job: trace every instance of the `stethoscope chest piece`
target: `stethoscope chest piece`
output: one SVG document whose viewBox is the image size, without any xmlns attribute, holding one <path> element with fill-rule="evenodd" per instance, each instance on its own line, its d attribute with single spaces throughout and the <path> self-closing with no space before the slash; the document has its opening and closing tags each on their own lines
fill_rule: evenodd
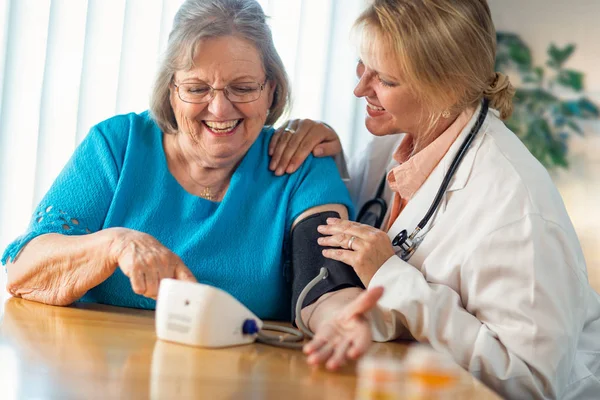
<svg viewBox="0 0 600 400">
<path fill-rule="evenodd" d="M 408 261 L 413 254 L 416 250 L 419 241 L 414 239 L 415 235 L 420 230 L 416 230 L 409 238 L 406 228 L 396 235 L 392 241 L 393 246 L 401 248 L 401 252 L 400 256 L 403 261 Z"/>
<path fill-rule="evenodd" d="M 430 219 L 438 208 L 449 185 L 451 180 L 463 159 L 475 137 L 481 128 L 488 112 L 489 99 L 484 99 L 477 119 L 471 130 L 457 152 L 448 169 L 433 201 L 424 217 L 418 224 L 413 232 L 409 235 L 405 229 L 398 233 L 392 241 L 392 245 L 396 247 L 400 247 L 400 256 L 402 260 L 408 261 L 416 250 L 420 243 L 424 239 L 425 231 L 421 236 L 417 237 L 419 233 L 428 223 Z"/>
</svg>

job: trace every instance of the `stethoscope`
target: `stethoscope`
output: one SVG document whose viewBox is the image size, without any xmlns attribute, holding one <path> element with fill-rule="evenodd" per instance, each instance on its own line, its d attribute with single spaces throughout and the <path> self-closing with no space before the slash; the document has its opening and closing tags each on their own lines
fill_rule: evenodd
<svg viewBox="0 0 600 400">
<path fill-rule="evenodd" d="M 400 256 L 404 261 L 408 261 L 422 241 L 425 235 L 417 236 L 421 230 L 425 227 L 439 206 L 450 182 L 486 118 L 490 102 L 484 98 L 477 120 L 457 152 L 430 207 L 425 216 L 409 236 L 406 229 L 397 234 L 392 241 L 392 245 L 400 248 Z M 272 330 L 284 332 L 292 335 L 286 337 L 259 332 L 257 341 L 274 346 L 301 349 L 303 344 L 297 342 L 303 341 L 304 337 L 312 338 L 314 334 L 305 324 L 301 316 L 301 310 L 304 299 L 310 290 L 322 280 L 328 277 L 328 272 L 327 268 L 321 268 L 319 275 L 309 282 L 299 295 L 295 308 L 299 330 L 276 326 L 264 326 L 264 330 Z M 384 175 L 374 198 L 365 203 L 357 215 L 357 222 L 366 223 L 379 229 L 387 212 L 387 203 L 382 197 L 386 180 Z M 381 210 L 377 215 L 369 211 L 375 206 Z"/>
<path fill-rule="evenodd" d="M 392 245 L 396 247 L 400 247 L 400 256 L 402 260 L 408 261 L 414 253 L 422 241 L 426 234 L 416 237 L 427 224 L 438 208 L 447 189 L 454 175 L 465 156 L 471 144 L 480 130 L 487 115 L 489 104 L 488 99 L 484 99 L 478 116 L 476 122 L 463 142 L 453 160 L 434 199 L 425 216 L 419 223 L 409 236 L 405 228 L 397 234 L 392 241 Z M 386 180 L 385 175 L 380 184 L 375 197 L 371 200 L 367 201 L 360 210 L 357 217 L 357 222 L 366 223 L 380 229 L 387 211 L 387 204 L 382 197 L 384 187 Z M 375 205 L 380 208 L 380 214 L 374 217 L 370 210 Z M 365 221 L 365 218 L 371 221 Z"/>
<path fill-rule="evenodd" d="M 384 175 L 379 185 L 374 198 L 366 202 L 361 208 L 356 218 L 357 222 L 373 226 L 380 229 L 383 223 L 388 207 L 387 203 L 383 197 L 385 186 L 387 179 L 387 175 Z M 379 212 L 372 212 L 374 208 L 379 210 Z"/>
</svg>

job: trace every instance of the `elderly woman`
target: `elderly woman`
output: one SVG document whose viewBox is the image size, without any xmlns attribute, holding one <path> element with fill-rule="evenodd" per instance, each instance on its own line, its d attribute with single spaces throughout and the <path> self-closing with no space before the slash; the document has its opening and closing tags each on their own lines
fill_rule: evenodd
<svg viewBox="0 0 600 400">
<path fill-rule="evenodd" d="M 382 286 L 385 292 L 370 315 L 359 297 L 305 348 L 311 363 L 326 361 L 334 367 L 344 361 L 343 349 L 354 335 L 344 330 L 360 319 L 372 318 L 376 340 L 413 338 L 451 355 L 455 361 L 505 397 L 518 399 L 531 398 L 592 399 L 600 396 L 600 298 L 588 283 L 585 261 L 579 243 L 560 196 L 548 174 L 501 120 L 511 115 L 513 89 L 506 76 L 494 72 L 495 32 L 486 0 L 445 1 L 441 0 L 375 0 L 356 22 L 362 33 L 361 61 L 357 65 L 358 84 L 354 95 L 366 98 L 366 128 L 376 137 L 351 168 L 350 192 L 357 205 L 367 205 L 360 214 L 382 222 L 377 227 L 333 218 L 318 229 L 327 236 L 318 242 L 338 249 L 323 250 L 325 256 L 351 265 L 367 288 Z M 293 171 L 304 155 L 323 140 L 329 149 L 335 148 L 329 135 L 310 134 L 293 140 L 278 136 L 273 169 Z M 391 200 L 387 214 L 382 206 Z"/>
<path fill-rule="evenodd" d="M 274 131 L 269 126 L 281 116 L 288 99 L 288 81 L 260 6 L 254 0 L 188 0 L 179 9 L 152 95 L 150 112 L 115 116 L 93 127 L 39 205 L 27 232 L 8 247 L 1 260 L 8 265 L 8 289 L 14 296 L 55 305 L 67 305 L 77 300 L 140 308 L 154 308 L 160 280 L 166 278 L 205 282 L 228 291 L 262 319 L 289 319 L 292 275 L 285 254 L 294 252 L 290 231 L 309 217 L 327 212 L 346 218 L 352 204 L 331 158 L 309 159 L 295 174 L 277 177 L 268 169 L 268 144 Z M 359 280 L 350 278 L 329 287 L 332 291 L 304 309 L 317 321 L 324 318 L 358 292 Z M 302 255 L 294 258 L 294 269 L 303 269 Z M 357 332 L 368 341 L 368 324 Z M 320 290 L 308 304 L 329 290 Z"/>
</svg>

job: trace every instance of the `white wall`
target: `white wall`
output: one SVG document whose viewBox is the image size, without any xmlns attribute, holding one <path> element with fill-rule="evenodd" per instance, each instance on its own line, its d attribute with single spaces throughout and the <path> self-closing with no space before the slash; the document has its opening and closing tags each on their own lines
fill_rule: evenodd
<svg viewBox="0 0 600 400">
<path fill-rule="evenodd" d="M 549 44 L 553 42 L 560 47 L 573 42 L 577 47 L 575 52 L 568 62 L 568 67 L 585 73 L 586 92 L 588 96 L 600 105 L 600 8 L 600 0 L 488 0 L 497 30 L 517 33 L 531 47 L 535 64 L 541 65 L 547 60 L 546 51 Z M 588 265 L 589 276 L 596 289 L 600 291 L 600 212 L 597 207 L 600 202 L 600 121 L 584 122 L 585 137 L 574 137 L 570 142 L 570 169 L 555 172 L 553 176 L 562 195 L 583 247 Z"/>
</svg>

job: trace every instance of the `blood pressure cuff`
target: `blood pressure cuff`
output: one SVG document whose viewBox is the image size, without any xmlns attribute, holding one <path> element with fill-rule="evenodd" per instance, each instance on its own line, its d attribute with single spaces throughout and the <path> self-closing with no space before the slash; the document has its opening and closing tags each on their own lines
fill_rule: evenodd
<svg viewBox="0 0 600 400">
<path fill-rule="evenodd" d="M 318 244 L 317 239 L 324 236 L 317 231 L 318 225 L 327 225 L 326 218 L 341 218 L 337 212 L 329 211 L 311 215 L 296 224 L 291 233 L 291 254 L 292 306 L 292 322 L 296 320 L 295 309 L 296 303 L 301 292 L 307 284 L 319 274 L 321 267 L 328 268 L 328 277 L 316 284 L 303 301 L 302 308 L 306 307 L 314 302 L 321 296 L 327 293 L 350 287 L 357 287 L 364 288 L 364 286 L 354 271 L 352 267 L 339 261 L 326 258 L 322 255 L 322 250 L 331 247 L 324 247 Z"/>
</svg>

